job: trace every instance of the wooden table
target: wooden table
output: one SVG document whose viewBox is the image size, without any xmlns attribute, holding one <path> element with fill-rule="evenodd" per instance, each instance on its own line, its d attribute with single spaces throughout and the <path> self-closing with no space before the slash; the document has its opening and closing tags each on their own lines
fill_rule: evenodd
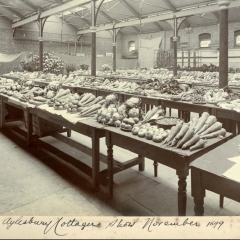
<svg viewBox="0 0 240 240">
<path fill-rule="evenodd" d="M 16 101 L 11 101 L 11 97 L 10 99 L 8 96 L 1 94 L 0 96 L 1 100 L 1 104 L 0 119 L 0 129 L 5 127 L 5 120 L 6 104 L 7 104 L 16 108 L 22 110 L 26 118 L 27 136 L 27 144 L 29 145 L 31 142 L 32 137 L 31 128 L 32 123 L 30 117 L 28 104 L 24 103 L 18 102 L 16 98 Z"/>
<path fill-rule="evenodd" d="M 194 209 L 196 216 L 202 216 L 204 213 L 204 204 L 205 190 L 207 190 L 220 194 L 221 197 L 220 206 L 223 207 L 223 198 L 224 196 L 236 201 L 240 202 L 240 182 L 235 181 L 222 176 L 222 174 L 232 167 L 235 163 L 227 159 L 229 158 L 239 156 L 240 154 L 239 152 L 240 136 L 238 135 L 227 142 L 216 148 L 210 152 L 202 156 L 191 164 L 191 176 L 192 196 L 194 199 L 195 206 Z"/>
<path fill-rule="evenodd" d="M 197 150 L 190 152 L 189 150 L 185 151 L 177 149 L 173 151 L 162 147 L 160 147 L 160 143 L 156 143 L 150 140 L 133 135 L 131 132 L 124 132 L 118 128 L 110 127 L 105 128 L 106 134 L 106 142 L 108 150 L 108 156 L 107 154 L 108 164 L 109 190 L 109 195 L 113 197 L 113 145 L 115 145 L 133 152 L 138 154 L 143 157 L 146 157 L 152 160 L 165 165 L 174 169 L 179 178 L 178 187 L 178 215 L 186 215 L 186 186 L 187 184 L 186 179 L 189 173 L 189 164 L 196 159 L 206 153 L 227 141 L 231 136 L 232 134 L 228 133 L 224 139 L 210 139 L 207 146 L 203 149 Z"/>
<path fill-rule="evenodd" d="M 54 114 L 47 111 L 37 108 L 33 109 L 29 109 L 29 116 L 30 120 L 34 114 L 40 118 L 47 120 L 51 122 L 67 128 L 68 129 L 72 130 L 89 137 L 92 139 L 92 154 L 91 152 L 92 160 L 92 176 L 93 186 L 95 190 L 99 190 L 99 165 L 100 161 L 99 144 L 99 138 L 105 137 L 105 133 L 103 125 L 97 122 L 93 119 L 87 119 L 81 120 L 75 124 L 69 121 L 60 115 Z M 55 133 L 54 137 L 63 142 L 81 151 L 84 151 L 84 146 L 60 134 L 56 135 Z M 30 133 L 32 133 L 32 129 L 29 129 Z"/>
</svg>

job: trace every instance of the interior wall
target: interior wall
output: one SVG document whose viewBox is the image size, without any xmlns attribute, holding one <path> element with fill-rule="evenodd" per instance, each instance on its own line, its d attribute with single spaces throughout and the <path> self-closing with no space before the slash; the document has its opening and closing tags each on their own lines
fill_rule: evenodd
<svg viewBox="0 0 240 240">
<path fill-rule="evenodd" d="M 199 42 L 198 38 L 200 34 L 205 33 L 211 33 L 211 39 L 212 43 L 219 43 L 219 24 L 215 24 L 213 25 L 197 27 L 194 27 L 190 33 L 184 28 L 179 30 L 178 35 L 180 38 L 180 42 L 183 43 L 183 42 L 188 43 L 187 49 L 195 50 L 199 48 Z M 129 55 L 128 44 L 131 41 L 135 41 L 137 49 L 140 49 L 139 43 L 139 39 L 149 39 L 153 38 L 162 37 L 162 41 L 159 49 L 166 50 L 170 50 L 170 39 L 173 35 L 173 31 L 162 31 L 157 33 L 143 34 L 141 36 L 137 35 L 129 35 L 123 37 L 123 52 L 125 55 Z M 240 22 L 229 23 L 229 34 L 228 32 L 229 40 L 229 67 L 236 67 L 240 62 L 240 52 L 234 50 L 234 35 L 234 31 L 240 30 Z M 202 59 L 199 64 L 204 63 L 208 64 L 211 63 L 218 65 L 218 56 L 219 54 L 217 50 L 205 49 L 199 49 L 202 51 L 202 55 L 206 57 L 207 55 L 211 56 L 214 51 L 214 58 L 210 59 Z M 145 54 L 140 54 L 138 61 L 140 63 L 140 67 L 149 67 L 149 62 L 151 60 L 145 56 L 150 54 L 150 59 L 152 56 L 147 50 Z M 181 59 L 179 59 L 177 63 L 181 63 Z M 181 51 L 178 54 L 179 58 L 181 55 Z M 154 65 L 154 60 L 153 62 L 152 68 Z"/>
<path fill-rule="evenodd" d="M 43 40 L 44 40 L 43 47 L 44 51 L 55 52 L 66 56 L 67 54 L 74 55 L 75 53 L 78 55 L 85 54 L 86 58 L 86 62 L 88 62 L 91 52 L 91 35 L 83 35 L 78 43 L 77 30 L 78 29 L 68 24 L 63 24 L 57 17 L 53 16 L 48 18 L 46 22 L 44 27 Z M 24 51 L 28 51 L 32 52 L 38 56 L 39 46 L 38 37 L 39 35 L 38 30 L 38 26 L 36 22 L 30 23 L 23 26 L 16 31 L 13 38 L 12 24 L 10 20 L 4 17 L 0 17 L 0 52 L 10 54 L 18 53 Z M 96 41 L 97 47 L 97 55 L 101 55 L 106 56 L 106 53 L 112 53 L 112 36 L 110 32 L 98 32 Z M 120 33 L 117 38 L 117 59 L 122 59 L 122 34 Z M 104 63 L 113 64 L 109 57 L 105 59 Z M 77 43 L 75 48 L 75 42 Z"/>
</svg>

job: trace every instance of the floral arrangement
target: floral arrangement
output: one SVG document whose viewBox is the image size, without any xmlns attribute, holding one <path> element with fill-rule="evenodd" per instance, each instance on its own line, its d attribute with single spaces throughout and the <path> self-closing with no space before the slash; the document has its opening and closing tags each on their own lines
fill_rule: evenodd
<svg viewBox="0 0 240 240">
<path fill-rule="evenodd" d="M 61 58 L 54 55 L 54 53 L 44 52 L 43 57 L 43 72 L 48 73 L 53 73 L 57 75 L 63 73 L 65 64 L 64 63 L 61 59 Z M 36 55 L 35 54 L 32 62 L 25 63 L 21 63 L 22 68 L 27 71 L 33 72 L 34 71 L 39 71 L 39 56 Z"/>
</svg>

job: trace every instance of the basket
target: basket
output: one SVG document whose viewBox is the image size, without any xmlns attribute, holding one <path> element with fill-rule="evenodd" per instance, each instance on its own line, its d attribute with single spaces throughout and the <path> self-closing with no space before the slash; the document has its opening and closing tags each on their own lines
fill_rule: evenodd
<svg viewBox="0 0 240 240">
<path fill-rule="evenodd" d="M 164 130 L 169 129 L 170 129 L 178 123 L 174 124 L 170 124 L 168 125 L 160 123 L 159 124 L 159 120 L 157 120 L 156 123 L 157 124 L 159 128 L 163 128 Z M 174 119 L 181 120 L 177 118 L 176 118 Z M 175 117 L 170 117 L 173 118 Z"/>
<path fill-rule="evenodd" d="M 48 135 L 48 134 L 53 132 L 62 130 L 63 128 L 62 126 L 58 125 L 47 120 L 41 118 L 35 115 L 32 115 L 32 119 L 33 133 L 40 137 Z M 25 125 L 27 128 L 27 113 L 24 112 Z"/>
</svg>

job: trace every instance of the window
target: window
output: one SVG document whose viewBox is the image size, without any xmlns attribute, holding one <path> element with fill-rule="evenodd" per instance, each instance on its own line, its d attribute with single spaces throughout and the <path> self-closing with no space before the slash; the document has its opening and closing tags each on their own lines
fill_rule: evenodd
<svg viewBox="0 0 240 240">
<path fill-rule="evenodd" d="M 200 34 L 199 37 L 199 47 L 202 48 L 209 48 L 211 43 L 211 34 L 207 33 L 202 33 L 204 34 Z"/>
<path fill-rule="evenodd" d="M 240 30 L 238 30 L 234 32 L 234 46 L 236 47 L 240 47 Z"/>
<path fill-rule="evenodd" d="M 135 41 L 129 41 L 128 45 L 129 49 L 130 54 L 131 53 L 135 52 L 136 48 Z"/>
<path fill-rule="evenodd" d="M 173 37 L 171 37 L 170 40 L 170 49 L 173 49 Z M 177 48 L 180 48 L 180 37 L 178 37 Z"/>
</svg>

